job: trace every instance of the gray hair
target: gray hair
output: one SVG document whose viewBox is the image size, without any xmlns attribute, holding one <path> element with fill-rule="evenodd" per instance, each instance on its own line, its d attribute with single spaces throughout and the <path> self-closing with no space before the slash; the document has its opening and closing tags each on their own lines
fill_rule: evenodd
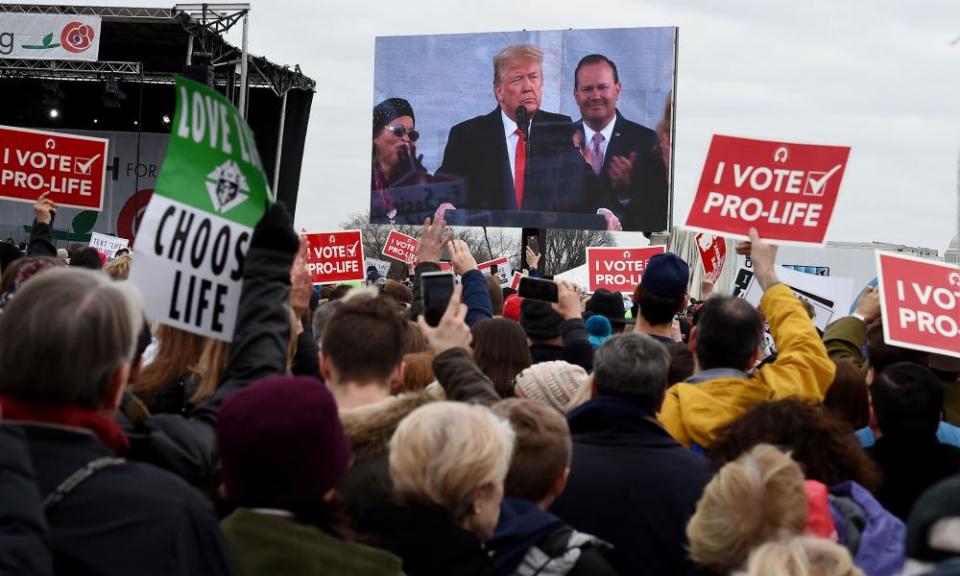
<svg viewBox="0 0 960 576">
<path fill-rule="evenodd" d="M 132 362 L 143 323 L 142 301 L 138 291 L 126 282 L 114 282 L 103 272 L 59 267 L 26 282 L 0 317 L 0 375 L 0 393 L 31 403 L 80 406 L 91 409 L 103 408 L 110 399 L 110 379 L 125 362 Z"/>
<path fill-rule="evenodd" d="M 626 397 L 636 401 L 652 413 L 658 411 L 667 387 L 670 359 L 665 347 L 648 336 L 636 333 L 629 333 L 615 336 L 604 343 L 595 353 L 593 365 L 593 376 L 598 394 Z"/>
</svg>

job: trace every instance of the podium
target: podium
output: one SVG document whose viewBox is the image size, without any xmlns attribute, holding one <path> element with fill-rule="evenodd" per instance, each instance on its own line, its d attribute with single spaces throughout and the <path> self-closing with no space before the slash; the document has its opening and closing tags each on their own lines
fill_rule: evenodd
<svg viewBox="0 0 960 576">
<path fill-rule="evenodd" d="M 543 229 L 552 228 L 606 230 L 606 218 L 596 214 L 549 212 L 456 209 L 446 211 L 443 218 L 449 226 L 477 226 L 531 228 Z"/>
</svg>

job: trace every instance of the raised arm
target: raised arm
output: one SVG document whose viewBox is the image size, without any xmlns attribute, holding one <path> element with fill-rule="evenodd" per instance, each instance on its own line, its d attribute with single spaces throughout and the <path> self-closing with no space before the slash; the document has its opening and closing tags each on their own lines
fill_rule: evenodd
<svg viewBox="0 0 960 576">
<path fill-rule="evenodd" d="M 57 252 L 52 240 L 52 228 L 57 209 L 54 201 L 49 198 L 49 191 L 42 194 L 34 204 L 35 219 L 33 224 L 27 249 L 27 256 L 56 256 Z"/>
</svg>

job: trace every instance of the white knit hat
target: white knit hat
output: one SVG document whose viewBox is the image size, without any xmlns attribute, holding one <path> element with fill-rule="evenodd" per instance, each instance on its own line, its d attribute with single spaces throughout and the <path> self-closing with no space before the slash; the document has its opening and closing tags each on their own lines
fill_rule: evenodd
<svg viewBox="0 0 960 576">
<path fill-rule="evenodd" d="M 586 382 L 588 375 L 582 367 L 563 361 L 550 361 L 535 364 L 518 374 L 515 380 L 515 394 L 520 398 L 527 398 L 555 409 L 562 413 L 580 388 Z"/>
</svg>

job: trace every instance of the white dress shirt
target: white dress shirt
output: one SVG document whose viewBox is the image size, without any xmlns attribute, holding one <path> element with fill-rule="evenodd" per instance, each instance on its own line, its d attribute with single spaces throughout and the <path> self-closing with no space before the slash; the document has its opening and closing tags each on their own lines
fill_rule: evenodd
<svg viewBox="0 0 960 576">
<path fill-rule="evenodd" d="M 616 120 L 616 115 L 614 115 L 613 119 L 603 128 L 599 131 L 603 137 L 601 143 L 601 152 L 605 160 L 606 158 L 606 150 L 611 138 Z M 589 127 L 585 121 L 583 122 L 584 136 L 584 140 L 583 145 L 590 147 L 591 153 L 593 150 L 593 137 L 596 131 Z"/>
</svg>

